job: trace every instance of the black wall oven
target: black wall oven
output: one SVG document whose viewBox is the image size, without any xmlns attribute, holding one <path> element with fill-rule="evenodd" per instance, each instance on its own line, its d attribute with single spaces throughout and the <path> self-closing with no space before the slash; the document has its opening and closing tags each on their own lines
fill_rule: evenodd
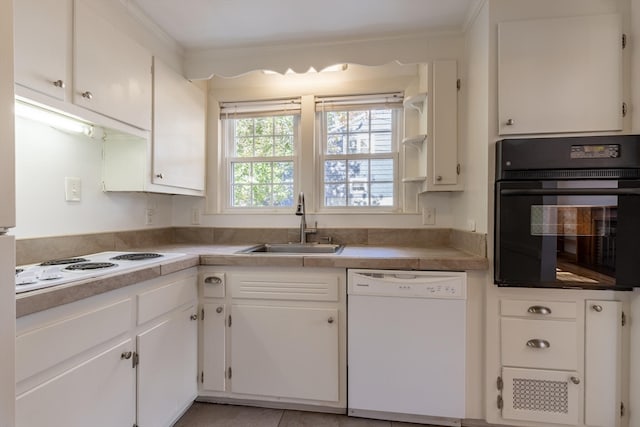
<svg viewBox="0 0 640 427">
<path fill-rule="evenodd" d="M 508 139 L 497 142 L 496 150 L 494 282 L 500 286 L 628 290 L 640 286 L 640 135 L 520 139 Z"/>
</svg>

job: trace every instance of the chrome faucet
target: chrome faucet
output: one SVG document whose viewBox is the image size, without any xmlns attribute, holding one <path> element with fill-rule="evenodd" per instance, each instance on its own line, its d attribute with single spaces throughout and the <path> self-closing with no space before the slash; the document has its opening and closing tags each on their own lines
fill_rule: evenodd
<svg viewBox="0 0 640 427">
<path fill-rule="evenodd" d="M 303 244 L 307 243 L 306 235 L 309 234 L 316 233 L 317 229 L 317 221 L 314 228 L 307 228 L 306 219 L 305 204 L 304 193 L 300 192 L 298 196 L 297 206 L 295 214 L 296 215 L 301 217 L 300 226 L 300 243 Z"/>
</svg>

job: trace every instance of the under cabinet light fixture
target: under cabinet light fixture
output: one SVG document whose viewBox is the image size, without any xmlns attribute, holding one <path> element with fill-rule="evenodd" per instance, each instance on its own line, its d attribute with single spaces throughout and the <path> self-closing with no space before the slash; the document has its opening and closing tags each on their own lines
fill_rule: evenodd
<svg viewBox="0 0 640 427">
<path fill-rule="evenodd" d="M 67 132 L 81 134 L 88 136 L 93 136 L 93 126 L 74 117 L 55 111 L 51 110 L 20 100 L 16 100 L 15 105 L 15 115 L 24 118 L 36 121 L 50 126 L 56 129 Z"/>
</svg>

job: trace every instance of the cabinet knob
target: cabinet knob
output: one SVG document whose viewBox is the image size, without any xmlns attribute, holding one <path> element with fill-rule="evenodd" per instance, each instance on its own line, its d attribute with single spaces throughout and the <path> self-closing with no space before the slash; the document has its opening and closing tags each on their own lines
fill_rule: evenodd
<svg viewBox="0 0 640 427">
<path fill-rule="evenodd" d="M 531 339 L 526 342 L 527 347 L 541 349 L 550 348 L 550 344 L 547 340 L 539 339 Z"/>
<path fill-rule="evenodd" d="M 128 352 L 123 352 L 121 355 L 121 359 L 125 359 L 127 360 L 131 358 L 132 356 L 132 352 L 130 351 L 126 351 Z"/>
<path fill-rule="evenodd" d="M 596 305 L 592 305 L 592 309 L 597 312 L 598 312 L 598 313 L 603 311 L 603 307 L 600 305 L 594 304 Z"/>
<path fill-rule="evenodd" d="M 334 323 L 334 319 L 333 317 L 329 317 L 327 321 L 330 325 L 331 324 Z"/>
<path fill-rule="evenodd" d="M 216 313 L 220 314 L 221 313 L 223 312 L 223 308 L 224 307 L 220 306 L 216 308 Z"/>
<path fill-rule="evenodd" d="M 156 178 L 163 179 L 164 177 L 162 173 L 159 173 L 155 175 Z"/>
<path fill-rule="evenodd" d="M 191 314 L 190 319 L 190 320 L 194 321 L 198 319 L 198 315 L 196 314 Z"/>
<path fill-rule="evenodd" d="M 436 177 L 436 181 L 440 182 L 441 180 L 442 182 L 443 177 L 439 175 Z"/>
<path fill-rule="evenodd" d="M 52 82 L 52 84 L 56 87 L 61 88 L 65 88 L 66 86 L 64 82 L 65 81 L 59 80 L 57 80 Z"/>
<path fill-rule="evenodd" d="M 572 376 L 571 375 L 570 380 L 572 383 L 577 385 L 580 384 L 580 379 L 578 377 Z"/>
<path fill-rule="evenodd" d="M 507 126 L 511 126 L 515 123 L 513 119 L 509 118 L 510 119 L 507 119 L 505 123 Z"/>
<path fill-rule="evenodd" d="M 89 91 L 86 91 L 81 94 L 82 97 L 88 100 L 91 100 L 93 98 L 93 94 Z"/>
<path fill-rule="evenodd" d="M 530 306 L 527 311 L 528 313 L 535 314 L 539 314 L 546 315 L 551 314 L 551 309 L 547 307 L 543 306 L 536 305 L 534 306 Z"/>
</svg>

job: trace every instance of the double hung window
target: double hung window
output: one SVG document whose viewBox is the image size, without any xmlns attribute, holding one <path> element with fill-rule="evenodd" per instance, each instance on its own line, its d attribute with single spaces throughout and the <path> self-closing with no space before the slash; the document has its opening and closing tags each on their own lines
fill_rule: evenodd
<svg viewBox="0 0 640 427">
<path fill-rule="evenodd" d="M 398 204 L 397 178 L 398 174 L 398 143 L 402 103 L 402 95 L 398 93 L 380 95 L 322 98 L 316 100 L 316 109 L 320 122 L 322 148 L 321 152 L 322 188 L 322 207 L 329 208 L 373 207 L 388 210 L 396 208 Z"/>
<path fill-rule="evenodd" d="M 221 103 L 221 117 L 225 155 L 225 163 L 228 193 L 228 208 L 289 208 L 293 205 L 296 186 L 300 107 L 299 100 L 290 99 L 266 102 Z"/>
</svg>

